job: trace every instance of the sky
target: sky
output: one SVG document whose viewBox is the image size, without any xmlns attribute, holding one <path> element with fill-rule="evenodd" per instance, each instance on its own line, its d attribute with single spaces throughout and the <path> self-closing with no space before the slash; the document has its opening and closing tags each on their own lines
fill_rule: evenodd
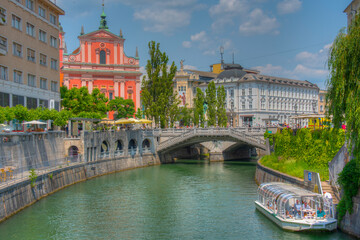
<svg viewBox="0 0 360 240">
<path fill-rule="evenodd" d="M 261 70 L 261 74 L 309 81 L 316 84 L 322 89 L 326 89 L 326 82 L 329 77 L 327 62 L 330 46 L 341 29 L 347 26 L 347 18 L 344 10 L 352 0 L 105 0 L 105 11 L 110 32 L 117 34 L 122 30 L 125 39 L 125 53 L 129 56 L 134 56 L 138 46 L 139 52 L 141 71 L 143 71 L 148 59 L 148 43 L 153 40 L 159 43 L 161 50 L 166 52 L 171 63 L 173 60 L 179 69 L 181 59 L 185 60 L 184 68 L 210 71 L 210 65 L 220 62 L 220 46 L 224 47 L 224 61 L 231 64 L 233 53 L 235 62 L 246 68 Z M 60 22 L 63 26 L 68 52 L 75 50 L 79 45 L 78 37 L 83 25 L 86 34 L 98 29 L 102 10 L 102 0 L 57 0 L 57 4 L 65 11 L 65 15 L 60 17 Z"/>
</svg>

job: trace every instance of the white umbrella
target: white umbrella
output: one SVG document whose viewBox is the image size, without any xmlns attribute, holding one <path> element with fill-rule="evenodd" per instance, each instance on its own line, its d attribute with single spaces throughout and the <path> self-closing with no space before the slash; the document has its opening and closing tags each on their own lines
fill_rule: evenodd
<svg viewBox="0 0 360 240">
<path fill-rule="evenodd" d="M 38 121 L 34 121 L 36 120 L 22 123 L 23 124 L 39 124 L 40 125 L 41 124 L 46 125 L 47 123 L 42 122 Z"/>
</svg>

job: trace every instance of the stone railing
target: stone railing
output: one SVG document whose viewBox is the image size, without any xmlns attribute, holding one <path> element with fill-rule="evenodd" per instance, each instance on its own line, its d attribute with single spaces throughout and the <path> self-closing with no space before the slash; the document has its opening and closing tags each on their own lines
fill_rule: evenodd
<svg viewBox="0 0 360 240">
<path fill-rule="evenodd" d="M 30 141 L 46 139 L 53 138 L 64 138 L 65 136 L 65 132 L 61 131 L 49 131 L 45 132 L 10 132 L 8 133 L 4 132 L 0 133 L 0 144 L 15 143 Z"/>
<path fill-rule="evenodd" d="M 230 141 L 236 139 L 240 141 L 245 142 L 256 147 L 264 149 L 266 148 L 266 144 L 265 140 L 258 137 L 253 136 L 245 132 L 238 129 L 230 128 L 225 129 L 219 128 L 196 128 L 192 129 L 188 129 L 181 134 L 170 139 L 163 143 L 159 144 L 157 150 L 162 151 L 171 147 L 177 145 L 190 139 L 194 137 L 223 137 L 224 139 L 229 138 Z"/>
</svg>

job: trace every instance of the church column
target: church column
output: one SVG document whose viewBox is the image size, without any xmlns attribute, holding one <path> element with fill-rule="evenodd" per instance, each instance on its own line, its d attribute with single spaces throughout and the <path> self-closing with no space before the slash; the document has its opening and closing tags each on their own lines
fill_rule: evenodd
<svg viewBox="0 0 360 240">
<path fill-rule="evenodd" d="M 110 64 L 110 50 L 106 49 L 106 63 L 109 64 Z"/>
<path fill-rule="evenodd" d="M 121 80 L 120 85 L 120 97 L 121 97 L 125 99 L 125 80 Z"/>
<path fill-rule="evenodd" d="M 100 55 L 99 57 L 100 50 L 98 49 L 95 50 L 96 56 L 96 64 L 99 64 L 100 62 Z"/>
<path fill-rule="evenodd" d="M 69 90 L 69 75 L 68 74 L 64 74 L 64 86 L 66 86 Z"/>
<path fill-rule="evenodd" d="M 85 43 L 83 42 L 81 42 L 81 61 L 83 62 L 87 61 L 85 59 Z"/>
<path fill-rule="evenodd" d="M 135 109 L 140 108 L 140 80 L 136 80 L 136 87 L 135 91 L 136 95 L 136 104 Z"/>
<path fill-rule="evenodd" d="M 81 87 L 85 87 L 84 86 L 86 87 L 86 80 L 88 79 L 82 78 L 81 79 Z"/>
<path fill-rule="evenodd" d="M 92 60 L 91 59 L 91 44 L 92 46 L 91 42 L 88 42 L 88 61 L 90 64 Z"/>
<path fill-rule="evenodd" d="M 119 84 L 118 80 L 115 80 L 114 87 L 114 91 L 115 97 L 119 97 Z"/>
<path fill-rule="evenodd" d="M 118 64 L 117 59 L 117 55 L 118 43 L 114 43 L 114 64 Z"/>
<path fill-rule="evenodd" d="M 124 64 L 124 55 L 123 52 L 124 54 L 123 48 L 122 44 L 121 46 L 120 44 L 120 64 Z"/>
<path fill-rule="evenodd" d="M 92 93 L 93 87 L 93 81 L 91 78 L 88 82 L 88 89 L 89 93 Z"/>
</svg>

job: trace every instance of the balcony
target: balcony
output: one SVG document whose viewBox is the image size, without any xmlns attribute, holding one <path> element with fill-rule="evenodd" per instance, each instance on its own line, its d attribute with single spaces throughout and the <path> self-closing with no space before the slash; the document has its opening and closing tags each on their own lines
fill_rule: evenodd
<svg viewBox="0 0 360 240">
<path fill-rule="evenodd" d="M 6 44 L 4 44 L 0 42 L 0 56 L 4 56 L 7 55 L 7 48 Z"/>
</svg>

